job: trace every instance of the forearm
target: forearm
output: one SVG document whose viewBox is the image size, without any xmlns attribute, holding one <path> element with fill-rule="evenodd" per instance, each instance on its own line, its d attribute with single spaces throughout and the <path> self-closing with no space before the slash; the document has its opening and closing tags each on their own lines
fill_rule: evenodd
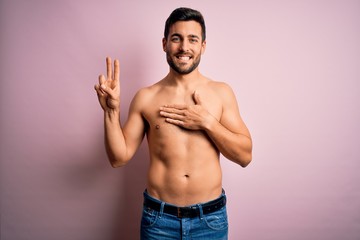
<svg viewBox="0 0 360 240">
<path fill-rule="evenodd" d="M 252 159 L 252 141 L 250 135 L 246 134 L 239 133 L 235 133 L 223 126 L 220 122 L 215 119 L 214 118 L 212 122 L 205 127 L 205 131 L 211 139 L 223 156 L 224 156 L 228 159 L 242 166 L 242 167 L 246 167 L 250 163 Z"/>
<path fill-rule="evenodd" d="M 119 167 L 125 165 L 128 161 L 126 154 L 126 144 L 124 135 L 121 127 L 120 120 L 120 111 L 104 111 L 104 118 L 105 146 L 108 158 L 110 162 L 113 167 Z"/>
</svg>

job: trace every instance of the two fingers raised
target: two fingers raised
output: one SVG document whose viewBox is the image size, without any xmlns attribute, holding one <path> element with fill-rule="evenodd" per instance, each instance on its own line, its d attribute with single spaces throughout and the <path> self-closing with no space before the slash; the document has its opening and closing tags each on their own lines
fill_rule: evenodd
<svg viewBox="0 0 360 240">
<path fill-rule="evenodd" d="M 119 79 L 120 68 L 119 65 L 119 60 L 115 59 L 114 62 L 114 73 L 112 70 L 112 61 L 110 57 L 108 57 L 106 58 L 107 72 L 107 79 L 109 80 L 113 80 L 118 81 Z"/>
</svg>

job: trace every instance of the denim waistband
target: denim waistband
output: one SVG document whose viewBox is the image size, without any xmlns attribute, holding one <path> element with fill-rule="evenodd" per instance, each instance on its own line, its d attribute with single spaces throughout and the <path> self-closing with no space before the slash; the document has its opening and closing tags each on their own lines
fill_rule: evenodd
<svg viewBox="0 0 360 240">
<path fill-rule="evenodd" d="M 176 216 L 180 218 L 191 218 L 208 214 L 214 212 L 223 208 L 226 204 L 226 197 L 224 189 L 221 195 L 216 199 L 208 202 L 190 205 L 190 206 L 181 207 L 161 201 L 149 195 L 145 189 L 144 194 L 144 206 L 159 212 L 161 213 L 167 213 Z"/>
</svg>

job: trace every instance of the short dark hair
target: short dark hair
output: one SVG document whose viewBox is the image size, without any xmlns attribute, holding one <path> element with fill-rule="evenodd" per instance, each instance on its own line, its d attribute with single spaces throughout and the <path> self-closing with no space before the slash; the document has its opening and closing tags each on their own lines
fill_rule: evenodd
<svg viewBox="0 0 360 240">
<path fill-rule="evenodd" d="M 205 41 L 206 37 L 206 30 L 205 23 L 204 19 L 202 15 L 199 11 L 189 8 L 182 7 L 174 10 L 170 15 L 166 21 L 165 25 L 164 36 L 166 40 L 170 32 L 169 31 L 170 27 L 175 23 L 179 21 L 190 21 L 192 20 L 197 22 L 201 25 L 202 31 L 202 41 Z"/>
</svg>

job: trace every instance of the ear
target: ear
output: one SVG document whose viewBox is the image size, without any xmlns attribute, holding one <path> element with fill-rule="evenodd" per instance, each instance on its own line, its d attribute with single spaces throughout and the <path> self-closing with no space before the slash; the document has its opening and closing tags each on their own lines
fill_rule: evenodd
<svg viewBox="0 0 360 240">
<path fill-rule="evenodd" d="M 205 53 L 206 45 L 206 41 L 205 39 L 202 43 L 201 50 L 201 54 L 204 54 Z"/>
<path fill-rule="evenodd" d="M 163 51 L 166 52 L 166 47 L 167 41 L 165 37 L 162 39 Z"/>
</svg>

